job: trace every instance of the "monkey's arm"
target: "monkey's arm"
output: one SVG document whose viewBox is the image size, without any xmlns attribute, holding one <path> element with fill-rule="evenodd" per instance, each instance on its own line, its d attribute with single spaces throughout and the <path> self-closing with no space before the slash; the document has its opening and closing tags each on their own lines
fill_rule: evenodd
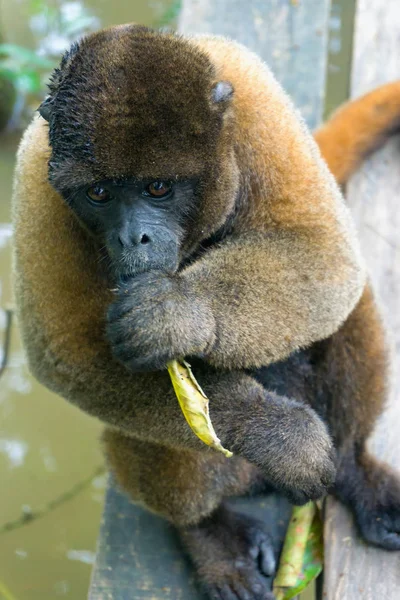
<svg viewBox="0 0 400 600">
<path fill-rule="evenodd" d="M 283 182 L 274 174 L 270 188 L 277 187 L 275 205 L 270 207 L 273 221 L 280 223 L 283 227 L 246 241 L 239 238 L 205 256 L 203 260 L 191 266 L 184 275 L 200 289 L 203 284 L 208 289 L 216 318 L 216 339 L 208 355 L 213 364 L 231 366 L 249 366 L 251 360 L 258 364 L 260 360 L 278 360 L 297 346 L 306 346 L 309 342 L 333 333 L 351 311 L 352 304 L 358 300 L 364 281 L 358 257 L 351 247 L 352 226 L 343 210 L 326 212 L 327 206 L 321 199 L 328 197 L 305 154 L 309 143 L 297 144 L 299 136 L 292 140 L 290 132 L 286 130 L 283 144 L 279 134 L 273 140 L 273 148 L 280 148 L 280 153 L 268 157 L 271 165 L 278 156 L 285 157 L 286 163 L 276 171 L 285 173 Z M 382 86 L 358 99 L 346 103 L 335 112 L 329 121 L 316 131 L 315 139 L 336 180 L 343 184 L 368 154 L 377 149 L 393 134 L 400 131 L 400 82 L 396 81 Z M 292 185 L 296 186 L 293 198 L 303 199 L 300 207 L 286 201 Z M 282 131 L 285 123 L 290 123 L 288 115 L 279 126 L 273 128 L 271 116 L 269 136 Z M 310 208 L 313 204 L 319 223 L 313 223 Z M 312 193 L 320 187 L 321 197 L 314 198 Z M 255 221 L 252 225 L 256 230 L 261 225 Z M 304 227 L 295 227 L 295 220 Z M 285 228 L 290 218 L 292 226 Z M 318 166 L 318 161 L 314 155 L 314 163 Z M 296 161 L 300 167 L 300 174 L 296 167 Z M 267 212 L 260 209 L 262 217 Z M 259 157 L 264 149 L 260 146 Z"/>
<path fill-rule="evenodd" d="M 109 311 L 107 333 L 114 354 L 132 370 L 160 369 L 171 359 L 194 355 L 201 356 L 215 366 L 225 368 L 255 368 L 281 360 L 297 349 L 307 346 L 334 333 L 345 320 L 359 299 L 364 283 L 363 270 L 342 232 L 333 232 L 316 225 L 311 229 L 272 230 L 267 233 L 255 233 L 238 236 L 209 251 L 178 275 L 172 277 L 156 271 L 142 274 L 123 285 Z"/>
<path fill-rule="evenodd" d="M 233 368 L 248 368 L 257 367 L 281 360 L 297 349 L 307 346 L 334 333 L 348 316 L 360 297 L 364 283 L 363 272 L 343 238 L 330 236 L 328 231 L 316 227 L 312 231 L 276 230 L 267 234 L 239 237 L 208 253 L 204 258 L 190 266 L 182 275 L 195 297 L 200 298 L 205 296 L 214 317 L 214 328 L 210 345 L 205 351 L 206 359 L 218 367 Z"/>
<path fill-rule="evenodd" d="M 268 82 L 268 121 L 265 125 L 253 116 L 250 99 L 241 97 L 240 86 L 236 88 L 237 113 L 246 114 L 247 129 L 239 130 L 235 152 L 241 175 L 241 195 L 231 233 L 219 245 L 212 247 L 174 278 L 155 271 L 136 277 L 120 294 L 109 313 L 108 338 L 117 357 L 134 370 L 161 368 L 168 360 L 190 355 L 202 356 L 219 368 L 255 368 L 281 360 L 297 349 L 305 347 L 336 332 L 355 306 L 365 285 L 365 269 L 351 216 L 333 178 L 309 133 L 297 119 L 292 107 L 269 77 Z M 251 99 L 256 96 L 251 87 Z"/>
<path fill-rule="evenodd" d="M 24 135 L 17 158 L 13 202 L 14 244 L 14 287 L 20 330 L 31 370 L 41 383 L 105 422 L 141 436 L 145 439 L 192 447 L 202 447 L 183 419 L 167 373 L 141 374 L 133 375 L 112 356 L 104 334 L 106 309 L 113 296 L 102 273 L 104 269 L 91 236 L 82 228 L 62 199 L 49 184 L 47 174 L 49 156 L 47 126 L 39 117 L 33 122 Z"/>
</svg>

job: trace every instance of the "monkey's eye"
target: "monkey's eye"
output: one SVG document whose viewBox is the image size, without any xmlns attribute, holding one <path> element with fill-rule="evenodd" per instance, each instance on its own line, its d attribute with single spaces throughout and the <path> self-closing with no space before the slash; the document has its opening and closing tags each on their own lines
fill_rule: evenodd
<svg viewBox="0 0 400 600">
<path fill-rule="evenodd" d="M 99 185 L 95 185 L 88 188 L 86 192 L 87 197 L 93 202 L 99 204 L 108 202 L 111 198 L 109 191 Z"/>
<path fill-rule="evenodd" d="M 154 181 L 145 188 L 144 194 L 151 197 L 156 198 L 162 198 L 167 196 L 172 192 L 172 187 L 169 183 L 162 181 Z"/>
</svg>

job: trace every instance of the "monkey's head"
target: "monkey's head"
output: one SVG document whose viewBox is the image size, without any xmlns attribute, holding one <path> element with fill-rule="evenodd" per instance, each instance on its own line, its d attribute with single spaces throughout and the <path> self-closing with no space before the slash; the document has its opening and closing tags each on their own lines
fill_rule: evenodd
<svg viewBox="0 0 400 600">
<path fill-rule="evenodd" d="M 238 174 L 232 138 L 233 114 L 231 103 L 233 88 L 229 82 L 220 81 L 209 58 L 191 43 L 177 35 L 156 32 L 143 27 L 129 25 L 111 28 L 89 36 L 66 53 L 50 84 L 50 94 L 38 110 L 48 122 L 51 151 L 49 177 L 51 184 L 66 200 L 85 227 L 96 236 L 106 249 L 115 275 L 131 275 L 152 269 L 174 272 L 183 259 L 226 224 L 234 209 L 238 188 Z"/>
</svg>

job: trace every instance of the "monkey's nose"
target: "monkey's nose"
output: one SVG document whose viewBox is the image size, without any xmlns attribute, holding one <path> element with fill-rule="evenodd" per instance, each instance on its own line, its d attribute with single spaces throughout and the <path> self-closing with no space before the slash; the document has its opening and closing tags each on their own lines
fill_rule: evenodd
<svg viewBox="0 0 400 600">
<path fill-rule="evenodd" d="M 135 246 L 141 244 L 145 245 L 151 242 L 150 238 L 147 234 L 143 233 L 134 234 L 126 235 L 121 234 L 118 236 L 118 240 L 121 246 L 127 248 L 125 247 Z"/>
</svg>

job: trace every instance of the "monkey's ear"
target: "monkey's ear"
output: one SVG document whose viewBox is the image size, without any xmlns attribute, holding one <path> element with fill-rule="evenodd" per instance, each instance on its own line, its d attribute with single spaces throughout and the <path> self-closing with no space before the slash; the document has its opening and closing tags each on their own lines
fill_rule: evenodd
<svg viewBox="0 0 400 600">
<path fill-rule="evenodd" d="M 47 121 L 49 122 L 51 115 L 52 109 L 53 99 L 50 95 L 41 103 L 37 110 L 42 117 Z"/>
<path fill-rule="evenodd" d="M 219 105 L 224 104 L 230 101 L 234 93 L 234 89 L 231 83 L 227 81 L 220 81 L 213 86 L 212 91 L 212 102 Z"/>
</svg>

